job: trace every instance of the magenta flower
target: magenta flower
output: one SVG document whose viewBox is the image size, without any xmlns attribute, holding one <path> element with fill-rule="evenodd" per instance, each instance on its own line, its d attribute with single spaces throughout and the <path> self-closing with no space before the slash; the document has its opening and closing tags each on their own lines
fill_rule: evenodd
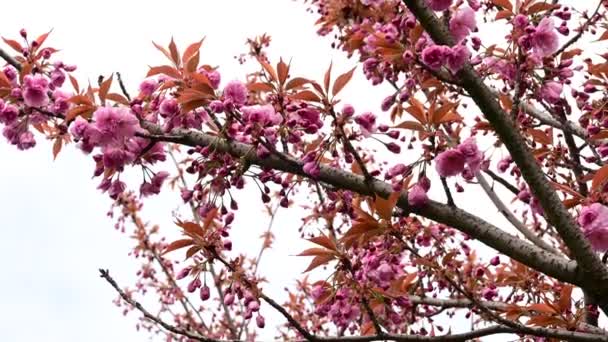
<svg viewBox="0 0 608 342">
<path fill-rule="evenodd" d="M 436 169 L 441 177 L 447 177 L 454 176 L 460 174 L 464 170 L 466 157 L 461 151 L 456 149 L 444 151 L 435 158 L 436 164 Z"/>
<path fill-rule="evenodd" d="M 408 193 L 408 203 L 413 207 L 420 207 L 425 205 L 428 201 L 428 197 L 427 192 L 424 188 L 424 187 L 419 184 L 417 184 L 412 187 Z"/>
<path fill-rule="evenodd" d="M 476 139 L 472 137 L 467 139 L 458 146 L 458 150 L 464 155 L 466 164 L 469 166 L 471 173 L 476 174 L 480 170 L 481 164 L 483 160 L 483 153 L 479 149 L 476 143 Z"/>
<path fill-rule="evenodd" d="M 563 87 L 561 83 L 554 81 L 549 81 L 542 86 L 540 90 L 540 95 L 542 99 L 551 104 L 555 104 L 559 102 L 561 98 L 561 95 Z"/>
<path fill-rule="evenodd" d="M 243 118 L 247 121 L 257 123 L 264 126 L 267 125 L 273 125 L 278 124 L 283 120 L 280 114 L 276 113 L 273 106 L 269 104 L 265 105 L 257 105 L 244 107 L 240 108 L 243 113 Z"/>
<path fill-rule="evenodd" d="M 94 135 L 93 141 L 94 141 L 101 145 L 106 145 L 120 143 L 126 138 L 130 138 L 134 136 L 139 123 L 137 118 L 133 115 L 129 109 L 124 108 L 104 107 L 99 107 L 93 115 L 94 124 L 97 131 Z"/>
<path fill-rule="evenodd" d="M 443 11 L 449 8 L 452 4 L 453 0 L 427 0 L 428 7 L 435 11 Z"/>
<path fill-rule="evenodd" d="M 448 52 L 446 55 L 446 61 L 448 69 L 454 74 L 461 70 L 470 58 L 470 53 L 467 47 L 463 45 L 458 45 L 448 50 Z"/>
<path fill-rule="evenodd" d="M 360 125 L 361 128 L 364 136 L 368 136 L 376 130 L 376 117 L 373 113 L 369 112 L 366 112 L 360 115 L 359 115 L 355 118 L 355 122 Z"/>
<path fill-rule="evenodd" d="M 532 43 L 534 51 L 538 56 L 544 57 L 548 56 L 557 51 L 559 42 L 558 41 L 558 36 L 554 26 L 553 19 L 545 17 L 541 21 L 532 35 Z"/>
<path fill-rule="evenodd" d="M 469 33 L 475 30 L 477 25 L 476 24 L 475 13 L 470 7 L 462 8 L 455 12 L 452 18 L 449 23 L 449 27 L 452 35 L 457 42 L 461 41 L 469 35 Z"/>
<path fill-rule="evenodd" d="M 447 46 L 432 45 L 425 48 L 422 53 L 422 60 L 425 65 L 434 70 L 438 70 L 445 64 L 447 56 L 450 50 Z"/>
<path fill-rule="evenodd" d="M 594 250 L 601 252 L 604 252 L 608 250 L 608 207 L 605 206 L 599 203 L 594 203 L 583 208 L 578 218 L 578 222 L 582 228 L 585 236 L 591 244 Z"/>
<path fill-rule="evenodd" d="M 224 89 L 223 93 L 226 100 L 230 101 L 233 105 L 242 105 L 246 103 L 247 99 L 248 91 L 245 85 L 241 81 L 235 80 L 228 83 Z"/>
<path fill-rule="evenodd" d="M 41 107 L 49 103 L 49 98 L 47 93 L 49 84 L 48 80 L 42 75 L 31 76 L 27 75 L 24 79 L 23 95 L 25 104 L 31 107 Z"/>
<path fill-rule="evenodd" d="M 141 197 L 145 197 L 151 195 L 159 194 L 161 190 L 162 185 L 167 177 L 169 176 L 169 172 L 163 171 L 156 173 L 153 177 L 150 182 L 145 182 L 141 185 L 140 190 Z"/>
<path fill-rule="evenodd" d="M 140 85 L 139 89 L 141 93 L 145 96 L 149 96 L 154 92 L 158 85 L 157 81 L 153 79 L 145 79 Z"/>
<path fill-rule="evenodd" d="M 171 116 L 177 114 L 179 111 L 179 106 L 177 101 L 173 98 L 169 98 L 162 101 L 162 102 L 159 109 L 160 114 L 164 116 L 165 117 Z"/>
<path fill-rule="evenodd" d="M 10 105 L 5 105 L 0 98 L 0 123 L 2 123 L 8 125 L 14 123 L 18 116 L 19 112 L 19 111 L 16 106 Z"/>
</svg>

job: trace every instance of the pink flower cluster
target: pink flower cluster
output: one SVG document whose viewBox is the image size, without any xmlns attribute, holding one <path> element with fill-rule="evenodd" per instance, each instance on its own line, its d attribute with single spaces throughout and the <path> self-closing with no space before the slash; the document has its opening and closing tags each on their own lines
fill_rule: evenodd
<svg viewBox="0 0 608 342">
<path fill-rule="evenodd" d="M 445 177 L 457 176 L 465 171 L 469 172 L 473 175 L 480 171 L 483 160 L 483 154 L 477 146 L 475 138 L 471 137 L 466 140 L 456 148 L 442 152 L 435 158 L 436 164 L 436 169 L 440 176 Z"/>
<path fill-rule="evenodd" d="M 434 70 L 438 70 L 445 66 L 454 74 L 461 70 L 471 57 L 470 53 L 467 47 L 463 45 L 458 45 L 451 47 L 440 45 L 431 45 L 422 50 L 422 61 L 425 65 Z"/>
<path fill-rule="evenodd" d="M 608 207 L 605 206 L 599 203 L 594 203 L 583 208 L 578 218 L 578 222 L 581 226 L 585 235 L 595 250 L 601 252 L 608 251 Z"/>
</svg>

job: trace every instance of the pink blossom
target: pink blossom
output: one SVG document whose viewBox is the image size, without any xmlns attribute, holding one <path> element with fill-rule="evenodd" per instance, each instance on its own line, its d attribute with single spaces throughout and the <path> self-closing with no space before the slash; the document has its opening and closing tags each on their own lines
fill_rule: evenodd
<svg viewBox="0 0 608 342">
<path fill-rule="evenodd" d="M 449 24 L 450 31 L 456 41 L 459 42 L 463 40 L 468 34 L 476 29 L 476 25 L 475 12 L 469 7 L 464 7 L 455 12 Z"/>
<path fill-rule="evenodd" d="M 475 174 L 480 171 L 481 164 L 483 160 L 483 153 L 479 149 L 476 143 L 476 139 L 472 137 L 467 139 L 458 146 L 458 150 L 464 155 L 466 164 L 469 166 L 471 173 Z"/>
<path fill-rule="evenodd" d="M 278 124 L 283 120 L 280 114 L 276 113 L 274 107 L 269 104 L 266 105 L 257 105 L 244 107 L 240 108 L 243 113 L 243 118 L 248 121 L 258 123 L 262 125 L 274 125 Z"/>
<path fill-rule="evenodd" d="M 533 48 L 536 54 L 542 57 L 548 56 L 557 51 L 559 42 L 558 40 L 558 36 L 554 27 L 553 19 L 545 17 L 541 21 L 532 35 L 532 42 Z"/>
<path fill-rule="evenodd" d="M 551 104 L 555 104 L 559 102 L 561 98 L 561 95 L 563 87 L 561 83 L 553 81 L 549 81 L 544 84 L 540 90 L 540 95 L 542 99 Z"/>
<path fill-rule="evenodd" d="M 19 110 L 15 106 L 11 105 L 5 105 L 1 99 L 0 100 L 0 123 L 2 123 L 8 125 L 14 123 L 17 118 L 19 114 Z"/>
<path fill-rule="evenodd" d="M 444 177 L 448 177 L 457 175 L 461 173 L 464 169 L 466 159 L 464 154 L 458 149 L 444 151 L 435 158 L 436 164 L 436 168 L 440 176 Z"/>
<path fill-rule="evenodd" d="M 126 138 L 130 138 L 134 136 L 138 126 L 138 120 L 129 109 L 123 107 L 119 108 L 111 107 L 99 107 L 93 115 L 94 124 L 97 131 L 93 140 L 101 145 L 115 144 L 122 141 Z"/>
<path fill-rule="evenodd" d="M 355 122 L 360 125 L 361 128 L 364 136 L 368 136 L 376 130 L 376 117 L 373 113 L 369 112 L 367 112 L 357 116 L 355 119 Z"/>
<path fill-rule="evenodd" d="M 141 185 L 140 190 L 141 196 L 145 197 L 150 195 L 159 194 L 161 190 L 162 185 L 167 177 L 169 176 L 169 172 L 162 171 L 155 174 L 152 178 L 150 182 L 145 182 Z"/>
<path fill-rule="evenodd" d="M 417 184 L 412 187 L 408 193 L 408 203 L 413 207 L 420 207 L 425 205 L 428 201 L 427 191 L 419 184 Z"/>
<path fill-rule="evenodd" d="M 259 314 L 256 317 L 256 323 L 257 327 L 261 329 L 265 327 L 265 320 L 263 316 Z"/>
<path fill-rule="evenodd" d="M 64 72 L 58 69 L 55 69 L 51 74 L 51 84 L 55 87 L 61 87 L 65 81 L 66 77 Z"/>
<path fill-rule="evenodd" d="M 449 48 L 446 46 L 432 45 L 425 48 L 422 53 L 422 60 L 425 65 L 434 70 L 438 70 L 445 64 L 447 56 L 449 52 Z"/>
<path fill-rule="evenodd" d="M 583 208 L 578 218 L 578 222 L 582 228 L 585 236 L 591 244 L 594 250 L 601 252 L 608 251 L 608 207 L 605 206 L 599 203 L 594 203 Z"/>
<path fill-rule="evenodd" d="M 225 98 L 233 104 L 236 105 L 243 105 L 247 100 L 248 91 L 245 85 L 241 82 L 237 80 L 233 80 L 227 84 L 225 88 L 223 93 Z"/>
<path fill-rule="evenodd" d="M 108 190 L 108 192 L 109 196 L 113 199 L 117 199 L 119 195 L 123 193 L 124 192 L 126 188 L 126 184 L 119 180 L 115 180 L 117 181 L 112 182 Z"/>
<path fill-rule="evenodd" d="M 304 173 L 305 173 L 315 179 L 319 177 L 320 175 L 320 168 L 317 162 L 315 161 L 311 161 L 304 164 L 303 169 Z"/>
<path fill-rule="evenodd" d="M 141 93 L 145 96 L 149 96 L 154 92 L 158 85 L 157 81 L 153 79 L 146 79 L 140 84 L 139 89 Z"/>
<path fill-rule="evenodd" d="M 449 8 L 452 4 L 453 0 L 427 0 L 427 5 L 428 3 L 429 8 L 435 11 L 443 11 Z"/>
<path fill-rule="evenodd" d="M 458 45 L 448 50 L 448 52 L 446 55 L 446 61 L 448 69 L 454 74 L 461 70 L 470 58 L 470 53 L 467 47 L 463 45 Z"/>
<path fill-rule="evenodd" d="M 24 78 L 23 96 L 25 104 L 31 107 L 41 107 L 49 103 L 49 98 L 47 93 L 49 84 L 48 80 L 42 75 L 31 76 L 29 75 Z"/>
<path fill-rule="evenodd" d="M 475 11 L 478 11 L 481 7 L 480 1 L 478 0 L 467 0 L 468 5 Z"/>
<path fill-rule="evenodd" d="M 35 146 L 36 142 L 33 133 L 29 131 L 25 131 L 20 134 L 16 145 L 17 145 L 18 149 L 22 150 L 26 150 Z"/>
<path fill-rule="evenodd" d="M 125 165 L 131 162 L 135 156 L 124 148 L 114 147 L 110 147 L 103 150 L 103 157 L 102 159 L 104 168 L 111 169 L 121 170 Z"/>
<path fill-rule="evenodd" d="M 165 117 L 171 116 L 177 114 L 179 111 L 179 106 L 177 102 L 178 101 L 173 98 L 169 98 L 163 100 L 159 108 L 159 113 Z"/>
</svg>

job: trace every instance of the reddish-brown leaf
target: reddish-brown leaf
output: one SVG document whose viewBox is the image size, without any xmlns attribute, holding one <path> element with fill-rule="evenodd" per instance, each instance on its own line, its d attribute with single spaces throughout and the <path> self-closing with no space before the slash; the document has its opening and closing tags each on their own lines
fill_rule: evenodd
<svg viewBox="0 0 608 342">
<path fill-rule="evenodd" d="M 189 259 L 190 258 L 199 251 L 201 250 L 201 247 L 199 246 L 192 246 L 187 250 L 185 259 Z"/>
<path fill-rule="evenodd" d="M 168 65 L 164 65 L 162 66 L 152 67 L 151 66 L 149 71 L 146 76 L 147 77 L 153 76 L 158 74 L 162 74 L 175 78 L 181 78 L 181 75 L 177 69 Z"/>
<path fill-rule="evenodd" d="M 436 124 L 442 121 L 442 120 L 445 116 L 459 105 L 459 103 L 453 103 L 449 102 L 443 105 L 432 113 L 432 123 Z"/>
<path fill-rule="evenodd" d="M 333 96 L 336 96 L 348 83 L 351 80 L 353 75 L 356 68 L 357 67 L 353 67 L 351 70 L 337 77 L 337 78 L 334 83 L 332 88 L 332 92 Z"/>
<path fill-rule="evenodd" d="M 183 60 L 188 62 L 186 62 L 186 66 L 185 68 L 188 73 L 192 73 L 196 71 L 197 70 L 200 58 L 200 54 L 201 53 L 197 52 L 189 60 Z"/>
<path fill-rule="evenodd" d="M 193 222 L 183 222 L 180 221 L 176 222 L 176 226 L 177 225 L 186 231 L 189 235 L 202 237 L 204 234 L 204 230 L 197 224 Z"/>
<path fill-rule="evenodd" d="M 0 75 L 0 88 L 11 88 L 11 83 L 9 79 L 8 79 L 4 73 L 5 72 L 1 72 Z"/>
<path fill-rule="evenodd" d="M 174 62 L 176 66 L 179 66 L 181 62 L 181 60 L 179 52 L 173 38 L 172 37 L 169 46 L 169 51 L 171 56 L 171 60 Z"/>
<path fill-rule="evenodd" d="M 194 244 L 194 241 L 191 239 L 181 239 L 173 242 L 166 247 L 162 253 L 162 254 L 166 254 L 168 253 Z"/>
<path fill-rule="evenodd" d="M 552 138 L 545 132 L 541 130 L 535 129 L 528 129 L 526 132 L 532 136 L 533 140 L 543 145 L 551 145 L 552 143 Z"/>
<path fill-rule="evenodd" d="M 126 98 L 122 95 L 115 93 L 110 93 L 106 95 L 106 100 L 110 100 L 127 106 L 129 105 L 129 102 L 127 98 Z"/>
<path fill-rule="evenodd" d="M 289 71 L 289 67 L 281 58 L 278 64 L 277 63 L 277 68 L 279 84 L 282 85 L 284 84 L 288 76 Z"/>
<path fill-rule="evenodd" d="M 276 81 L 274 82 L 278 81 L 278 77 L 273 67 L 265 61 L 261 59 L 258 59 L 258 61 L 262 66 L 267 73 L 271 80 Z"/>
<path fill-rule="evenodd" d="M 293 95 L 290 95 L 290 98 L 297 100 L 309 101 L 320 102 L 321 100 L 318 95 L 317 95 L 313 92 L 308 90 L 304 90 Z"/>
<path fill-rule="evenodd" d="M 298 77 L 297 77 L 288 81 L 285 87 L 286 90 L 289 90 L 300 87 L 308 83 L 310 83 L 310 80 L 304 78 Z"/>
<path fill-rule="evenodd" d="M 309 272 L 310 271 L 320 266 L 328 263 L 334 259 L 335 255 L 331 254 L 333 255 L 324 255 L 316 256 L 311 262 L 307 268 L 303 273 Z"/>
<path fill-rule="evenodd" d="M 332 251 L 324 248 L 310 248 L 303 251 L 296 256 L 316 256 L 331 255 L 336 254 Z"/>
<path fill-rule="evenodd" d="M 105 100 L 111 86 L 113 79 L 113 73 L 109 78 L 103 81 L 100 86 L 98 95 L 102 102 L 102 103 L 106 101 Z"/>
<path fill-rule="evenodd" d="M 272 92 L 274 89 L 271 84 L 267 83 L 251 83 L 247 85 L 248 90 L 249 90 L 253 92 Z"/>
<path fill-rule="evenodd" d="M 561 312 L 565 312 L 570 309 L 571 305 L 571 298 L 573 287 L 572 285 L 566 284 L 565 284 L 562 289 L 559 300 L 558 304 L 558 308 L 559 308 Z"/>
<path fill-rule="evenodd" d="M 53 154 L 53 159 L 56 160 L 57 156 L 61 150 L 63 145 L 62 141 L 63 140 L 59 137 L 55 139 L 52 150 Z"/>
<path fill-rule="evenodd" d="M 324 76 L 324 86 L 325 94 L 327 94 L 329 90 L 330 80 L 331 76 L 331 72 L 333 64 L 333 62 L 331 62 Z"/>
<path fill-rule="evenodd" d="M 560 7 L 559 5 L 555 5 L 545 2 L 539 2 L 532 4 L 527 10 L 528 14 L 534 14 L 545 11 L 555 9 Z"/>
<path fill-rule="evenodd" d="M 332 250 L 337 250 L 337 248 L 334 242 L 328 237 L 324 235 L 314 237 L 308 240 L 309 241 L 326 248 Z"/>
<path fill-rule="evenodd" d="M 513 12 L 513 6 L 510 1 L 511 0 L 492 0 L 492 3 L 503 8 L 508 10 L 511 12 Z"/>
<path fill-rule="evenodd" d="M 171 54 L 163 47 L 159 45 L 153 41 L 153 45 L 160 51 L 170 60 L 172 60 Z"/>
<path fill-rule="evenodd" d="M 78 82 L 72 75 L 68 75 L 69 78 L 75 92 L 76 93 L 80 93 L 80 90 Z"/>
<path fill-rule="evenodd" d="M 37 47 L 39 49 L 40 49 L 46 40 L 49 35 L 52 31 L 52 28 L 50 31 L 41 35 L 36 39 Z"/>
<path fill-rule="evenodd" d="M 591 187 L 593 191 L 597 191 L 608 179 L 608 165 L 604 165 L 604 166 L 597 170 L 593 176 L 592 185 Z"/>
<path fill-rule="evenodd" d="M 535 311 L 540 312 L 552 314 L 556 313 L 554 308 L 553 308 L 547 304 L 541 303 L 535 303 L 537 304 L 532 304 L 527 306 L 526 308 L 531 311 Z"/>
<path fill-rule="evenodd" d="M 183 61 L 189 61 L 191 57 L 198 53 L 200 49 L 205 38 L 203 38 L 198 42 L 196 42 L 188 46 L 183 53 L 182 58 Z"/>
<path fill-rule="evenodd" d="M 376 211 L 380 217 L 386 220 L 390 220 L 400 194 L 399 192 L 394 192 L 386 199 L 381 197 L 377 195 L 376 196 L 374 204 Z"/>
<path fill-rule="evenodd" d="M 3 38 L 2 38 L 4 42 L 17 52 L 21 54 L 23 51 L 23 47 L 17 41 L 9 39 Z"/>
<path fill-rule="evenodd" d="M 404 121 L 397 125 L 392 128 L 397 128 L 413 130 L 418 131 L 425 131 L 424 126 L 421 124 L 417 122 L 413 121 Z"/>
</svg>

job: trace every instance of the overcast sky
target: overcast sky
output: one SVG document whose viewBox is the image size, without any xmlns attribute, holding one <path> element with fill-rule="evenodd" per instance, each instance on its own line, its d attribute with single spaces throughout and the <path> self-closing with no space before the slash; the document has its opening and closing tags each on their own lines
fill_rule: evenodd
<svg viewBox="0 0 608 342">
<path fill-rule="evenodd" d="M 112 303 L 116 293 L 98 277 L 98 267 L 108 268 L 122 285 L 131 285 L 135 279 L 136 262 L 127 255 L 131 245 L 128 238 L 114 230 L 112 221 L 105 216 L 111 201 L 95 189 L 99 180 L 91 180 L 93 162 L 72 146 L 64 150 L 53 163 L 50 145 L 41 141 L 35 149 L 22 152 L 2 141 L 0 145 L 0 205 L 2 216 L 2 247 L 0 251 L 1 282 L 0 341 L 43 341 L 47 342 L 86 341 L 148 341 L 148 335 L 134 331 L 134 316 L 126 320 Z M 109 0 L 103 1 L 31 0 L 25 5 L 20 1 L 3 2 L 0 35 L 15 38 L 23 26 L 34 36 L 53 28 L 48 44 L 63 51 L 59 54 L 66 63 L 79 65 L 77 75 L 81 84 L 116 71 L 121 72 L 130 89 L 135 89 L 151 65 L 160 64 L 163 58 L 151 44 L 152 40 L 166 45 L 172 35 L 180 47 L 207 36 L 201 58 L 203 63 L 219 66 L 224 81 L 241 77 L 243 69 L 233 57 L 245 51 L 244 39 L 267 32 L 273 37 L 271 58 L 292 58 L 292 71 L 294 75 L 320 79 L 329 62 L 334 60 L 334 70 L 345 71 L 354 65 L 356 61 L 346 59 L 343 53 L 330 49 L 329 41 L 318 37 L 313 26 L 316 17 L 306 12 L 302 3 L 289 0 L 155 1 L 144 2 Z M 285 286 L 293 286 L 293 281 L 305 268 L 306 261 L 292 256 L 300 251 L 296 229 L 300 224 L 299 217 L 291 211 L 280 213 L 274 229 L 278 239 L 273 250 L 266 255 L 260 270 L 272 281 L 265 288 L 282 302 Z M 269 221 L 258 206 L 241 205 L 241 213 L 235 224 L 234 250 L 257 250 L 259 236 Z M 342 94 L 359 110 L 378 110 L 381 99 L 388 94 L 380 87 L 370 88 L 358 69 L 355 79 Z M 145 219 L 166 226 L 172 225 L 171 212 L 179 203 L 175 194 L 167 194 L 146 202 Z M 457 195 L 464 208 L 470 208 L 487 218 L 496 218 L 494 209 L 481 212 L 469 195 Z M 262 306 L 264 316 L 279 319 L 267 307 Z M 242 202 L 254 204 L 258 196 L 250 195 Z M 455 330 L 466 329 L 466 325 Z"/>
</svg>

